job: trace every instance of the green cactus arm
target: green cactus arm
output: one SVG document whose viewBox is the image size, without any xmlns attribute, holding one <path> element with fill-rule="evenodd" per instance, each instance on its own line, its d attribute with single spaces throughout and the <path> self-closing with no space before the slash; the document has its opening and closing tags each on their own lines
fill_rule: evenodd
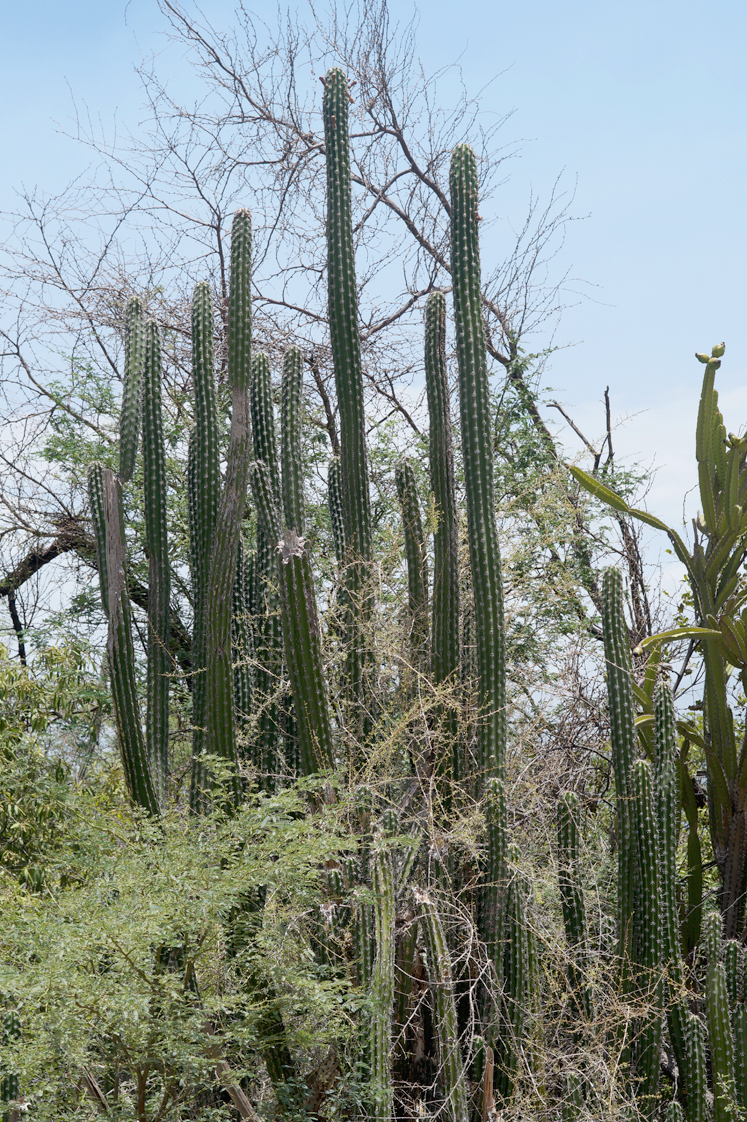
<svg viewBox="0 0 747 1122">
<path fill-rule="evenodd" d="M 616 569 L 609 569 L 604 573 L 602 613 L 614 776 L 616 788 L 616 819 L 618 860 L 617 915 L 618 951 L 623 975 L 627 976 L 627 964 L 632 960 L 635 868 L 635 842 L 631 810 L 632 790 L 632 773 L 636 742 L 629 644 L 623 609 L 622 576 Z"/>
<path fill-rule="evenodd" d="M 527 1029 L 535 980 L 532 973 L 533 964 L 530 954 L 527 912 L 526 908 L 527 888 L 524 878 L 516 869 L 507 891 L 505 949 L 502 1024 L 500 1038 L 495 1041 L 496 1064 L 495 1083 L 505 1102 L 510 1102 L 515 1092 Z"/>
<path fill-rule="evenodd" d="M 685 1122 L 685 1117 L 683 1109 L 679 1102 L 673 1100 L 667 1105 L 666 1114 L 666 1122 Z"/>
<path fill-rule="evenodd" d="M 264 352 L 256 352 L 252 362 L 250 398 L 254 459 L 265 464 L 269 473 L 273 498 L 276 505 L 281 501 L 281 488 L 272 389 L 271 371 L 268 355 Z"/>
<path fill-rule="evenodd" d="M 169 689 L 170 685 L 169 626 L 170 570 L 168 549 L 166 495 L 166 470 L 161 401 L 161 353 L 159 329 L 152 319 L 145 326 L 145 353 L 143 373 L 143 470 L 146 549 L 149 563 L 148 607 L 148 646 L 146 736 L 154 776 L 157 780 L 161 799 L 165 797 L 169 763 Z"/>
<path fill-rule="evenodd" d="M 340 68 L 331 68 L 324 81 L 323 110 L 326 161 L 327 207 L 326 228 L 327 244 L 328 311 L 337 400 L 340 419 L 340 448 L 342 504 L 346 554 L 343 576 L 346 592 L 347 640 L 345 693 L 353 706 L 351 717 L 359 735 L 365 739 L 370 731 L 372 700 L 370 689 L 371 650 L 365 634 L 365 625 L 372 611 L 371 569 L 373 546 L 367 458 L 363 387 L 351 207 L 351 184 L 348 115 L 350 96 L 347 79 Z"/>
<path fill-rule="evenodd" d="M 452 1122 L 468 1122 L 469 1116 L 465 1077 L 459 1041 L 457 1013 L 454 994 L 450 956 L 441 918 L 434 902 L 427 892 L 415 889 L 416 906 L 427 948 L 427 971 L 433 994 L 434 1019 L 438 1042 L 440 1065 L 439 1081 L 442 1085 L 447 1100 L 446 1116 Z"/>
<path fill-rule="evenodd" d="M 737 1119 L 734 1044 L 730 1020 L 725 970 L 722 963 L 712 959 L 708 966 L 706 982 L 706 1006 L 713 1081 L 713 1112 L 714 1122 L 733 1122 Z"/>
<path fill-rule="evenodd" d="M 341 462 L 338 456 L 329 461 L 328 470 L 328 505 L 336 559 L 341 572 L 344 566 L 346 552 L 342 500 Z"/>
<path fill-rule="evenodd" d="M 741 943 L 734 940 L 727 940 L 723 945 L 723 959 L 726 973 L 729 1002 L 732 1010 L 736 1008 L 737 1004 L 744 1000 L 744 988 L 745 950 Z"/>
<path fill-rule="evenodd" d="M 276 568 L 275 549 L 280 535 L 268 536 L 263 519 L 258 516 L 257 533 L 257 582 L 259 590 L 256 633 L 256 686 L 259 715 L 257 740 L 254 747 L 254 757 L 266 786 L 271 788 L 281 770 L 280 736 L 281 710 L 278 699 L 278 689 L 281 678 L 283 641 Z M 281 500 L 276 434 L 269 359 L 263 351 L 253 357 L 251 387 L 252 435 L 255 461 L 266 464 L 273 506 L 276 510 Z"/>
<path fill-rule="evenodd" d="M 372 1116 L 377 1122 L 392 1122 L 393 1094 L 391 1070 L 392 1022 L 394 998 L 395 962 L 394 940 L 395 908 L 394 880 L 391 853 L 388 849 L 375 853 L 373 863 L 373 883 L 376 953 L 372 973 L 370 994 L 372 1007 L 369 1034 Z"/>
<path fill-rule="evenodd" d="M 372 558 L 372 535 L 365 438 L 365 421 L 351 209 L 351 184 L 348 117 L 350 95 L 347 79 L 340 68 L 331 68 L 326 75 L 323 94 L 327 188 L 328 299 L 331 343 L 340 421 L 343 511 L 347 544 L 353 558 L 369 562 Z"/>
<path fill-rule="evenodd" d="M 190 803 L 193 810 L 199 810 L 204 804 L 207 779 L 202 758 L 206 745 L 206 663 L 205 604 L 212 540 L 220 502 L 220 487 L 219 440 L 213 354 L 213 317 L 210 287 L 206 282 L 197 282 L 194 291 L 192 305 L 192 378 L 194 391 L 195 435 L 190 441 L 190 457 L 188 471 L 190 530 L 194 532 L 189 546 L 194 572 L 193 602 L 194 606 L 193 650 L 193 734 Z"/>
<path fill-rule="evenodd" d="M 269 472 L 263 463 L 255 461 L 251 469 L 251 480 L 255 503 L 267 540 L 276 542 L 276 560 L 280 597 L 282 628 L 285 654 L 292 691 L 304 770 L 308 774 L 332 765 L 333 749 L 331 722 L 326 693 L 320 631 L 317 616 L 312 571 L 304 540 L 292 529 L 281 535 L 281 524 L 271 487 Z"/>
<path fill-rule="evenodd" d="M 733 1028 L 735 1051 L 735 1073 L 737 1108 L 743 1116 L 747 1110 L 747 1008 L 744 1003 L 740 1003 L 733 1009 Z"/>
<path fill-rule="evenodd" d="M 450 165 L 451 215 L 451 260 L 459 374 L 461 424 L 470 557 L 474 598 L 479 700 L 483 715 L 478 730 L 480 763 L 486 774 L 504 775 L 506 742 L 506 663 L 503 600 L 498 537 L 494 506 L 493 461 L 487 362 L 482 315 L 478 224 L 478 181 L 475 154 L 467 144 L 455 147 Z"/>
<path fill-rule="evenodd" d="M 637 1091 L 637 1101 L 645 1116 L 651 1118 L 657 1109 L 660 1072 L 663 985 L 662 978 L 662 916 L 659 849 L 657 833 L 652 771 L 649 760 L 636 760 L 633 769 L 633 813 L 638 863 L 639 911 L 637 926 L 638 942 L 639 987 L 646 1006 L 639 1030 L 636 1065 L 640 1081 Z"/>
<path fill-rule="evenodd" d="M 459 583 L 458 550 L 459 519 L 455 482 L 449 385 L 445 359 L 446 299 L 442 292 L 434 292 L 427 298 L 425 318 L 425 371 L 429 418 L 429 447 L 430 479 L 438 521 L 433 543 L 434 559 L 432 619 L 432 669 L 436 682 L 448 681 L 455 676 L 459 666 Z"/>
<path fill-rule="evenodd" d="M 484 880 L 478 898 L 479 928 L 494 967 L 496 987 L 500 989 L 503 979 L 503 948 L 506 911 L 504 896 L 507 876 L 508 838 L 507 821 L 507 805 L 504 781 L 492 776 L 487 781 L 483 795 L 487 833 L 487 850 Z"/>
<path fill-rule="evenodd" d="M 561 1107 L 561 1122 L 577 1122 L 581 1115 L 584 1103 L 583 1088 L 584 1084 L 581 1075 L 574 1070 L 564 1077 L 564 1092 Z"/>
<path fill-rule="evenodd" d="M 254 555 L 248 552 L 240 540 L 237 561 L 237 566 L 233 592 L 232 641 L 234 665 L 234 692 L 237 729 L 244 729 L 248 722 L 252 712 L 254 695 L 254 674 L 253 670 L 254 652 L 253 629 L 252 624 L 254 609 L 252 594 L 254 561 Z"/>
<path fill-rule="evenodd" d="M 108 618 L 109 603 L 107 581 L 106 550 L 106 536 L 104 514 L 104 497 L 103 474 L 105 469 L 101 463 L 95 462 L 89 466 L 87 481 L 89 505 L 92 527 L 96 544 L 100 595 L 103 609 Z"/>
<path fill-rule="evenodd" d="M 160 809 L 157 789 L 153 780 L 150 761 L 141 724 L 137 693 L 129 600 L 126 588 L 126 552 L 120 482 L 110 469 L 103 469 L 103 487 L 109 627 L 107 648 L 116 728 L 128 793 L 134 802 L 150 814 L 158 814 Z"/>
<path fill-rule="evenodd" d="M 304 533 L 305 527 L 303 488 L 303 474 L 301 456 L 301 417 L 303 378 L 303 356 L 299 347 L 292 345 L 285 354 L 282 374 L 281 435 L 282 490 L 285 527 L 295 529 L 300 536 Z"/>
<path fill-rule="evenodd" d="M 702 932 L 702 944 L 704 952 L 708 961 L 716 961 L 720 958 L 723 933 L 723 928 L 721 916 L 715 912 L 709 912 L 703 917 Z"/>
<path fill-rule="evenodd" d="M 656 755 L 655 797 L 660 863 L 660 878 L 662 913 L 663 959 L 665 971 L 665 996 L 669 1034 L 682 1083 L 686 1084 L 687 1057 L 685 1036 L 686 1008 L 677 894 L 677 852 L 680 829 L 681 804 L 677 766 L 677 745 L 676 718 L 671 690 L 665 682 L 659 682 L 654 691 L 654 724 Z"/>
<path fill-rule="evenodd" d="M 565 792 L 560 795 L 557 812 L 558 860 L 558 875 L 564 924 L 570 955 L 568 978 L 578 1012 L 590 1023 L 593 1017 L 592 996 L 587 977 L 589 967 L 588 936 L 585 902 L 579 863 L 579 824 L 581 813 L 580 801 L 574 792 Z"/>
<path fill-rule="evenodd" d="M 132 477 L 136 462 L 140 424 L 142 380 L 145 351 L 145 327 L 141 302 L 136 296 L 128 301 L 126 316 L 125 339 L 125 365 L 123 391 L 120 419 L 120 444 L 119 477 L 122 482 L 128 482 Z"/>
<path fill-rule="evenodd" d="M 412 465 L 408 460 L 403 460 L 395 467 L 395 479 L 402 518 L 408 578 L 408 604 L 411 623 L 411 641 L 416 657 L 424 654 L 428 640 L 428 569 L 426 548 L 418 499 L 415 475 Z"/>
<path fill-rule="evenodd" d="M 706 1044 L 704 1027 L 699 1018 L 692 1014 L 688 1014 L 686 1029 L 688 1084 L 687 1091 L 687 1114 L 688 1122 L 707 1122 L 708 1117 L 707 1096 Z"/>
<path fill-rule="evenodd" d="M 228 378 L 232 393 L 231 426 L 224 485 L 213 534 L 205 599 L 206 701 L 207 746 L 211 753 L 236 764 L 237 756 L 234 706 L 231 631 L 234 584 L 251 455 L 250 415 L 251 287 L 251 219 L 248 210 L 239 209 L 234 216 L 232 227 L 228 330 Z M 237 801 L 242 791 L 239 779 L 236 773 L 233 782 L 233 796 Z"/>
<path fill-rule="evenodd" d="M 503 598 L 498 537 L 494 505 L 493 460 L 487 363 L 482 315 L 478 223 L 478 184 L 475 154 L 467 144 L 455 147 L 450 164 L 451 222 L 451 260 L 459 374 L 460 408 L 470 560 L 474 603 L 474 627 L 476 643 L 477 689 L 480 717 L 477 728 L 477 752 L 484 779 L 493 776 L 502 781 L 505 769 L 507 720 L 506 707 L 506 659 Z M 495 899 L 495 906 L 480 905 L 483 916 L 503 913 L 500 852 L 488 852 L 485 883 L 480 892 Z M 480 935 L 486 944 L 495 945 L 495 932 L 481 924 Z M 503 823 L 488 836 L 497 841 L 505 830 Z M 494 959 L 495 972 L 500 976 L 501 964 Z"/>
</svg>

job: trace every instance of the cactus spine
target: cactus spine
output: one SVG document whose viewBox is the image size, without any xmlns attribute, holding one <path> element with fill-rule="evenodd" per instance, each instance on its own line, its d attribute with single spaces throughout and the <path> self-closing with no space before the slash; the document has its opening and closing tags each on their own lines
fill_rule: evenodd
<svg viewBox="0 0 747 1122">
<path fill-rule="evenodd" d="M 231 245 L 231 273 L 228 316 L 228 380 L 232 395 L 231 426 L 224 484 L 211 541 L 206 593 L 203 606 L 206 615 L 204 623 L 206 646 L 206 703 L 207 747 L 211 753 L 235 764 L 237 756 L 234 705 L 231 629 L 233 594 L 250 461 L 250 431 L 249 390 L 251 355 L 251 221 L 248 210 L 238 209 L 233 218 Z M 233 796 L 238 801 L 240 789 L 236 773 L 233 780 Z"/>
<path fill-rule="evenodd" d="M 665 683 L 660 682 L 654 692 L 656 761 L 655 787 L 660 863 L 661 898 L 663 915 L 662 931 L 668 1029 L 681 1080 L 686 1086 L 687 1076 L 687 1058 L 685 1036 L 687 1009 L 683 1000 L 684 982 L 676 889 L 677 881 L 677 850 L 681 809 L 679 786 L 676 764 L 676 729 L 674 703 L 671 691 Z"/>
<path fill-rule="evenodd" d="M 464 1069 L 459 1044 L 457 1014 L 454 996 L 450 958 L 442 921 L 433 901 L 427 893 L 415 890 L 415 898 L 427 949 L 427 970 L 433 993 L 434 1017 L 439 1049 L 440 1067 L 439 1080 L 443 1087 L 447 1098 L 447 1117 L 453 1122 L 468 1122 L 469 1116 Z"/>
<path fill-rule="evenodd" d="M 425 653 L 428 637 L 428 569 L 426 547 L 418 499 L 415 475 L 412 465 L 407 459 L 396 465 L 395 478 L 402 518 L 408 581 L 408 600 L 411 646 L 417 664 Z"/>
<path fill-rule="evenodd" d="M 126 316 L 125 339 L 125 366 L 123 392 L 120 417 L 119 477 L 123 483 L 129 482 L 134 471 L 137 453 L 141 410 L 141 393 L 146 344 L 142 306 L 139 298 L 135 297 L 128 301 Z"/>
<path fill-rule="evenodd" d="M 145 327 L 145 349 L 143 377 L 143 467 L 146 546 L 149 564 L 148 607 L 148 644 L 146 734 L 154 777 L 157 781 L 161 800 L 165 795 L 168 770 L 169 722 L 169 617 L 170 571 L 168 551 L 166 499 L 166 470 L 161 401 L 161 363 L 160 336 L 156 323 L 150 320 Z"/>
<path fill-rule="evenodd" d="M 349 697 L 363 706 L 358 725 L 364 733 L 369 726 L 368 707 L 363 700 L 367 670 L 370 659 L 364 629 L 371 610 L 370 573 L 373 547 L 368 479 L 362 373 L 351 208 L 351 184 L 348 121 L 350 95 L 347 79 L 340 68 L 331 68 L 325 77 L 323 101 L 327 189 L 328 307 L 337 399 L 340 417 L 340 450 L 343 516 L 346 551 L 346 562 L 344 572 L 348 614 L 349 644 L 347 671 Z"/>
<path fill-rule="evenodd" d="M 377 1122 L 390 1122 L 392 1117 L 393 1099 L 391 1072 L 392 1028 L 395 970 L 394 930 L 395 918 L 395 893 L 391 850 L 383 849 L 375 854 L 373 862 L 373 876 L 376 952 L 371 983 L 372 1015 L 370 1030 L 371 1095 L 374 1118 Z"/>
<path fill-rule="evenodd" d="M 662 1025 L 662 928 L 661 891 L 659 871 L 659 852 L 654 805 L 653 780 L 649 761 L 640 759 L 636 761 L 633 768 L 634 819 L 638 860 L 639 893 L 641 904 L 637 928 L 640 944 L 638 951 L 639 979 L 641 995 L 646 1007 L 638 1033 L 636 1067 L 640 1082 L 637 1093 L 638 1101 L 645 1116 L 652 1117 L 658 1104 L 658 1095 Z"/>
<path fill-rule="evenodd" d="M 618 952 L 624 992 L 628 989 L 630 981 L 630 964 L 633 959 L 634 886 L 636 865 L 631 803 L 632 799 L 632 770 L 635 753 L 634 713 L 629 645 L 623 610 L 622 579 L 618 570 L 610 569 L 604 573 L 602 611 L 614 778 L 616 787 L 616 821 L 618 866 L 617 909 Z"/>
<path fill-rule="evenodd" d="M 194 626 L 193 633 L 193 747 L 190 804 L 195 811 L 203 805 L 206 775 L 202 756 L 207 746 L 206 725 L 206 605 L 211 545 L 220 502 L 220 472 L 216 393 L 213 363 L 213 318 L 210 288 L 206 282 L 198 282 L 194 290 L 192 309 L 192 375 L 195 399 L 195 432 L 190 448 L 192 462 L 188 469 L 188 484 L 194 490 L 189 499 L 190 526 L 193 536 L 190 547 L 194 570 L 193 575 Z"/>
<path fill-rule="evenodd" d="M 589 1023 L 592 1018 L 592 1004 L 590 987 L 586 976 L 588 968 L 588 944 L 585 902 L 579 866 L 579 847 L 578 828 L 581 810 L 578 798 L 573 792 L 566 792 L 560 795 L 557 814 L 559 883 L 565 931 L 570 953 L 568 978 L 578 1013 Z"/>
</svg>

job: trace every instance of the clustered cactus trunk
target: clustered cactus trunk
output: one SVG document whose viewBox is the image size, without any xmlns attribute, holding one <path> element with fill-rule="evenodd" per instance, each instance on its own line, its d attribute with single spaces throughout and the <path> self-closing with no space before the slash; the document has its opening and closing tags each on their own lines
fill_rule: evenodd
<svg viewBox="0 0 747 1122">
<path fill-rule="evenodd" d="M 434 691 L 426 726 L 436 749 L 410 764 L 418 779 L 435 779 L 442 807 L 476 795 L 484 813 L 484 843 L 463 868 L 424 843 L 419 833 L 404 844 L 393 808 L 398 790 L 386 775 L 373 792 L 363 783 L 354 809 L 360 852 L 325 878 L 334 900 L 346 894 L 352 915 L 328 921 L 318 943 L 326 964 L 345 961 L 367 1001 L 371 1019 L 359 1035 L 369 1117 L 388 1122 L 399 1109 L 396 1073 L 408 1064 L 391 1058 L 416 1018 L 414 971 L 421 964 L 435 1044 L 430 1058 L 445 1118 L 463 1122 L 511 1102 L 530 1056 L 538 979 L 530 884 L 510 843 L 507 793 L 506 635 L 493 479 L 493 431 L 482 309 L 477 162 L 471 147 L 460 144 L 450 163 L 451 257 L 469 564 L 460 574 L 458 509 L 445 343 L 447 300 L 441 291 L 429 294 L 425 312 L 425 375 L 430 423 L 429 464 L 435 522 L 431 594 L 416 471 L 407 459 L 396 470 L 408 579 L 411 671 Z M 325 800 L 335 799 L 335 771 L 374 769 L 377 710 L 375 694 L 373 545 L 352 223 L 347 79 L 335 68 L 324 79 L 329 319 L 340 426 L 340 455 L 328 464 L 329 513 L 338 573 L 329 620 L 342 664 L 342 703 L 333 709 L 304 511 L 303 352 L 292 346 L 283 356 L 279 456 L 269 356 L 251 350 L 251 223 L 247 210 L 237 211 L 232 230 L 227 350 L 230 429 L 223 476 L 213 350 L 213 299 L 208 283 L 196 284 L 192 309 L 193 428 L 189 440 L 186 487 L 194 616 L 191 687 L 193 724 L 191 809 L 200 814 L 217 795 L 211 760 L 225 763 L 229 806 L 238 804 L 252 778 L 269 790 L 300 775 L 326 774 Z M 681 936 L 693 946 L 691 920 L 682 925 L 678 897 L 678 849 L 681 805 L 690 777 L 678 751 L 673 695 L 664 681 L 643 691 L 633 676 L 621 574 L 612 568 L 604 575 L 602 607 L 615 803 L 618 996 L 635 1011 L 631 1023 L 612 1035 L 629 1098 L 650 1119 L 663 1102 L 659 1068 L 665 1020 L 676 1067 L 676 1090 L 666 1118 L 705 1122 L 710 1094 L 715 1122 L 726 1122 L 747 1110 L 747 1021 L 743 948 L 731 938 L 740 931 L 745 860 L 726 824 L 746 812 L 733 804 L 710 824 L 723 878 L 724 947 L 719 917 L 706 924 L 705 1018 L 692 1012 Z M 159 815 L 169 795 L 169 561 L 160 333 L 136 299 L 128 307 L 118 472 L 94 463 L 89 480 L 117 735 L 129 795 L 149 815 Z M 747 626 L 726 628 L 719 614 L 733 592 L 743 554 L 747 442 L 725 437 L 712 386 L 718 357 L 707 364 L 697 437 L 707 531 L 721 544 L 685 559 L 697 588 L 701 631 L 708 633 L 706 726 L 711 774 L 736 775 L 733 722 L 722 698 L 726 662 L 747 667 Z M 580 800 L 566 791 L 558 801 L 557 844 L 560 902 L 569 951 L 566 973 L 574 1041 L 582 1047 L 595 1017 L 592 953 L 583 887 Z M 146 716 L 140 720 L 121 491 L 135 476 L 141 427 L 145 533 L 149 567 Z M 262 1048 L 279 1100 L 291 1084 L 294 1115 L 307 1111 L 292 1057 L 277 1043 Z M 589 1092 L 577 1071 L 563 1075 L 558 1117 L 581 1118 Z M 466 968 L 456 935 L 465 903 L 478 931 Z M 663 525 L 628 506 L 598 481 L 575 472 L 582 483 L 618 509 Z M 469 620 L 475 662 L 459 636 L 464 588 L 470 590 Z M 642 699 L 654 739 L 636 731 L 636 702 Z M 476 767 L 471 766 L 464 728 L 472 714 Z M 477 1000 L 464 1003 L 471 971 Z M 469 1018 L 481 1045 L 473 1047 L 465 1027 Z M 253 498 L 253 519 L 244 516 L 248 488 Z M 267 1032 L 283 1035 L 279 1013 Z M 639 757 L 639 741 L 649 746 L 651 759 Z M 681 558 L 685 546 L 669 531 Z"/>
</svg>

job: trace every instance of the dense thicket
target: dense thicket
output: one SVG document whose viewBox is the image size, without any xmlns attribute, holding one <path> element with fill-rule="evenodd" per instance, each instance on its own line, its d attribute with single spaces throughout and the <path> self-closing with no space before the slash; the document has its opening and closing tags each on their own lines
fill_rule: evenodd
<svg viewBox="0 0 747 1122">
<path fill-rule="evenodd" d="M 548 216 L 503 270 L 482 276 L 479 233 L 492 167 L 463 140 L 475 120 L 431 113 L 420 132 L 407 112 L 431 87 L 406 84 L 408 52 L 390 35 L 385 8 L 364 11 L 358 30 L 335 22 L 323 43 L 328 67 L 316 117 L 272 67 L 317 60 L 318 39 L 288 33 L 264 54 L 246 16 L 247 55 L 164 1 L 173 29 L 197 49 L 218 102 L 184 115 L 158 91 L 151 160 L 127 166 L 149 186 L 120 216 L 154 256 L 117 278 L 110 246 L 97 258 L 95 286 L 46 237 L 47 262 L 26 238 L 7 268 L 26 280 L 21 309 L 38 320 L 52 303 L 72 361 L 63 375 L 49 377 L 52 346 L 5 329 L 19 382 L 4 381 L 10 419 L 3 498 L 9 517 L 4 581 L 19 657 L 0 647 L 0 1017 L 0 1093 L 9 1116 L 69 1118 L 106 1114 L 145 1121 L 216 1118 L 487 1118 L 738 1117 L 747 1110 L 745 915 L 747 751 L 742 713 L 747 666 L 742 566 L 747 548 L 747 442 L 725 431 L 714 383 L 724 345 L 706 356 L 696 443 L 702 509 L 690 542 L 632 503 L 637 480 L 614 469 L 610 419 L 591 472 L 567 467 L 537 405 L 538 362 L 526 353 L 527 330 L 555 299 L 534 286 Z M 674 619 L 652 605 L 634 526 L 641 521 L 667 534 L 687 579 Z M 171 194 L 172 225 L 142 233 L 176 150 L 212 220 L 186 228 Z M 77 565 L 24 621 L 36 575 L 73 556 Z M 212 240 L 217 267 L 187 259 L 174 253 L 185 233 Z M 407 395 L 392 371 L 423 373 L 424 402 Z M 246 193 L 226 233 L 234 177 Z M 403 265 L 406 292 L 390 287 L 389 262 Z M 164 144 L 171 111 L 189 132 Z M 677 674 L 667 659 L 679 643 L 685 655 Z M 200 175 L 199 149 L 220 153 Z M 30 216 L 48 234 L 49 211 Z"/>
</svg>

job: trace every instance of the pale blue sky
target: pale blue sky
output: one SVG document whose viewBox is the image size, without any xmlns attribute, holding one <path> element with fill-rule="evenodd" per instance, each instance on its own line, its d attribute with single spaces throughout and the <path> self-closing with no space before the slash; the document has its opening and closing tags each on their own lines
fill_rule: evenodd
<svg viewBox="0 0 747 1122">
<path fill-rule="evenodd" d="M 553 357 L 547 379 L 580 424 L 596 437 L 601 427 L 600 397 L 609 383 L 615 415 L 635 414 L 616 435 L 619 451 L 655 459 L 661 469 L 649 504 L 671 520 L 677 518 L 683 488 L 692 482 L 693 430 L 701 370 L 692 353 L 725 338 L 728 348 L 720 382 L 728 429 L 739 429 L 747 419 L 747 324 L 744 313 L 747 246 L 744 189 L 746 174 L 747 6 L 730 0 L 647 0 L 524 0 L 512 3 L 440 0 L 421 7 L 420 52 L 428 70 L 460 56 L 469 83 L 475 88 L 499 72 L 486 101 L 499 114 L 515 110 L 504 136 L 524 141 L 509 184 L 496 196 L 494 213 L 506 219 L 495 231 L 495 252 L 510 244 L 509 224 L 520 220 L 530 188 L 544 196 L 563 168 L 569 185 L 577 183 L 575 213 L 589 217 L 571 227 L 559 264 L 582 282 L 575 286 L 584 298 L 564 315 L 556 341 L 577 344 Z M 4 52 L 0 74 L 2 169 L 0 173 L 0 209 L 9 210 L 16 185 L 58 189 L 88 162 L 86 154 L 56 133 L 54 122 L 71 119 L 70 90 L 109 126 L 116 115 L 132 129 L 137 125 L 140 96 L 134 68 L 140 57 L 160 48 L 163 23 L 153 0 L 72 0 L 0 0 Z M 204 0 L 203 8 L 216 26 L 227 26 L 234 5 L 228 0 Z M 184 89 L 190 79 L 167 54 L 165 62 Z M 391 0 L 392 13 L 408 17 L 411 5 Z"/>
</svg>

